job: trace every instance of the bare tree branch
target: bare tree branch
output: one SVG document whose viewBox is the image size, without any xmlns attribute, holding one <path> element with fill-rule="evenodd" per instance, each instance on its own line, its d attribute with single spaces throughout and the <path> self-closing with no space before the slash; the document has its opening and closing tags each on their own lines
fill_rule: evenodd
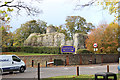
<svg viewBox="0 0 120 80">
<path fill-rule="evenodd" d="M 20 12 L 23 8 L 27 13 L 29 15 L 34 15 L 32 16 L 39 14 L 37 13 L 42 13 L 42 10 L 40 10 L 30 6 L 24 4 L 24 2 L 19 1 L 15 4 L 12 4 L 14 0 L 6 2 L 4 4 L 0 5 L 0 8 L 5 7 L 11 8 L 15 8 L 19 10 L 17 12 L 20 16 Z"/>
<path fill-rule="evenodd" d="M 8 1 L 7 4 L 10 3 L 12 3 L 14 0 L 10 1 Z"/>
<path fill-rule="evenodd" d="M 73 10 L 80 10 L 82 8 L 93 5 L 97 0 L 92 0 L 88 2 L 88 3 L 80 5 L 81 4 L 76 5 L 75 9 Z M 80 2 L 80 0 L 79 0 L 79 4 Z"/>
</svg>

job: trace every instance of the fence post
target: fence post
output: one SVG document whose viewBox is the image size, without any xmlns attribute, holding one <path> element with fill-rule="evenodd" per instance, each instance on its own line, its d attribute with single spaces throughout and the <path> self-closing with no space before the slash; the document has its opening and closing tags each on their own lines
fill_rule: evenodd
<svg viewBox="0 0 120 80">
<path fill-rule="evenodd" d="M 101 65 L 103 62 L 103 55 L 101 55 Z"/>
<path fill-rule="evenodd" d="M 95 65 L 96 63 L 96 53 L 95 56 L 94 60 L 95 58 Z"/>
<path fill-rule="evenodd" d="M 107 65 L 107 72 L 109 72 L 109 65 Z"/>
<path fill-rule="evenodd" d="M 77 65 L 76 73 L 77 71 L 77 76 L 79 76 L 79 67 Z"/>
<path fill-rule="evenodd" d="M 80 64 L 82 64 L 82 55 L 80 55 Z"/>
<path fill-rule="evenodd" d="M 47 60 L 46 62 L 46 68 L 47 66 Z"/>
<path fill-rule="evenodd" d="M 38 80 L 40 80 L 40 63 L 38 63 Z"/>
<path fill-rule="evenodd" d="M 32 60 L 32 67 L 34 67 L 34 60 Z"/>
<path fill-rule="evenodd" d="M 69 56 L 67 54 L 66 59 L 66 65 L 69 65 Z"/>
<path fill-rule="evenodd" d="M 65 67 L 66 65 L 66 58 L 65 60 Z"/>
</svg>

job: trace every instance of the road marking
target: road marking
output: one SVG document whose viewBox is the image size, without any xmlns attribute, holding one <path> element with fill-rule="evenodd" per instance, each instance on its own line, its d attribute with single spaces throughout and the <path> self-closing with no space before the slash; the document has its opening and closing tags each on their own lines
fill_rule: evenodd
<svg viewBox="0 0 120 80">
<path fill-rule="evenodd" d="M 93 67 L 88 67 L 91 68 L 95 68 Z"/>
<path fill-rule="evenodd" d="M 67 70 L 69 68 L 63 68 Z"/>
</svg>

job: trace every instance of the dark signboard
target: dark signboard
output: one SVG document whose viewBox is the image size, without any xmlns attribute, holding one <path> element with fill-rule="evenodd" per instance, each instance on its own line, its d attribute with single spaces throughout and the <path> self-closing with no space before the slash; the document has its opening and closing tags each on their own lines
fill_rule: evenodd
<svg viewBox="0 0 120 80">
<path fill-rule="evenodd" d="M 66 46 L 62 46 L 61 49 L 61 53 L 74 53 L 75 51 L 75 47 L 73 46 L 68 46 L 70 45 Z"/>
</svg>

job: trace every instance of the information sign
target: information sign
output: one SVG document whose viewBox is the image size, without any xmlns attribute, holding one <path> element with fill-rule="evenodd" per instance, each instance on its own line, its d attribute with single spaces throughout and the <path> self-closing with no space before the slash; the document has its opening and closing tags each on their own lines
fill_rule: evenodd
<svg viewBox="0 0 120 80">
<path fill-rule="evenodd" d="M 61 52 L 64 53 L 74 53 L 75 52 L 75 48 L 76 47 L 72 46 L 66 45 L 68 46 L 62 46 L 61 48 Z"/>
</svg>

